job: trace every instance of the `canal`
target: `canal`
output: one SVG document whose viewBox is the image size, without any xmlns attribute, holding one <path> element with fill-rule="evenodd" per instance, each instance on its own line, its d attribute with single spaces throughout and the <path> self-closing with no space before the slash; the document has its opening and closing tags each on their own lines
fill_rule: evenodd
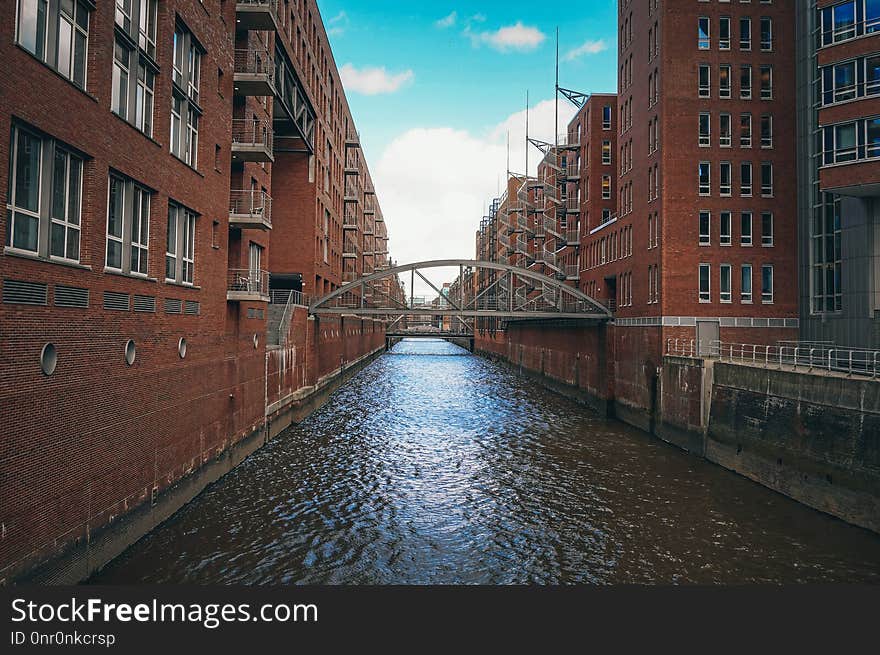
<svg viewBox="0 0 880 655">
<path fill-rule="evenodd" d="M 502 583 L 683 583 L 880 582 L 880 537 L 804 507 L 767 489 L 549 392 L 505 368 L 443 341 L 405 341 L 362 371 L 305 422 L 286 431 L 92 578 L 93 583 L 393 584 Z"/>
</svg>

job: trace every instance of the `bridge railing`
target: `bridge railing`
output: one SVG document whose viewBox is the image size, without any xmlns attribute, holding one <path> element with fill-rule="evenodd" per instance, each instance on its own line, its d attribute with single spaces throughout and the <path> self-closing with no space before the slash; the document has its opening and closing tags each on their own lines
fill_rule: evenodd
<svg viewBox="0 0 880 655">
<path fill-rule="evenodd" d="M 843 373 L 849 376 L 865 376 L 876 380 L 880 375 L 880 351 L 865 349 L 854 349 L 840 348 L 827 344 L 808 344 L 804 345 L 779 343 L 775 345 L 724 342 L 719 340 L 667 339 L 666 354 L 693 357 L 703 357 L 716 358 L 722 361 L 737 362 L 776 368 L 790 367 L 795 370 L 822 371 Z"/>
</svg>

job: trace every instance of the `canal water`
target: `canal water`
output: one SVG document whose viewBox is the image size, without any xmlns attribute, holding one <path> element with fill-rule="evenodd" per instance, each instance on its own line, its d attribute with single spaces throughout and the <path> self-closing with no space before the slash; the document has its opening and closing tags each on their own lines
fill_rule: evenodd
<svg viewBox="0 0 880 655">
<path fill-rule="evenodd" d="M 92 583 L 397 584 L 496 583 L 685 583 L 880 582 L 880 537 L 814 511 L 615 421 L 603 419 L 578 404 L 546 390 L 504 368 L 443 341 L 405 341 L 362 371 L 303 424 L 292 427 L 93 577 Z"/>
</svg>

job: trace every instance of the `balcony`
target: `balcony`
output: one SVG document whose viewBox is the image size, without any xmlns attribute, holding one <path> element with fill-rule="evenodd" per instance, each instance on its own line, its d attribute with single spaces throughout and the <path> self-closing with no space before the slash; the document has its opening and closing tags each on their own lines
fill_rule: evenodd
<svg viewBox="0 0 880 655">
<path fill-rule="evenodd" d="M 342 276 L 343 283 L 350 283 L 355 281 L 359 278 L 357 271 L 343 271 Z"/>
<path fill-rule="evenodd" d="M 355 203 L 359 202 L 359 189 L 354 179 L 350 176 L 346 176 L 344 188 L 344 201 Z"/>
<path fill-rule="evenodd" d="M 559 227 L 555 218 L 544 217 L 543 224 L 545 232 L 557 237 L 564 237 Z"/>
<path fill-rule="evenodd" d="M 563 199 L 563 203 L 566 213 L 573 214 L 580 212 L 580 200 L 576 197 L 568 197 Z"/>
<path fill-rule="evenodd" d="M 269 275 L 268 271 L 253 269 L 230 269 L 227 276 L 227 301 L 232 302 L 248 301 L 257 302 L 269 302 L 270 298 L 269 289 Z"/>
<path fill-rule="evenodd" d="M 558 271 L 561 270 L 559 266 L 557 255 L 554 251 L 549 250 L 545 247 L 543 254 L 542 260 L 545 264 L 554 269 Z"/>
<path fill-rule="evenodd" d="M 274 77 L 275 72 L 273 59 L 268 50 L 259 48 L 249 48 L 247 49 L 236 49 L 234 55 L 234 89 L 236 94 L 243 96 L 273 96 L 275 92 Z"/>
<path fill-rule="evenodd" d="M 266 121 L 250 119 L 232 119 L 232 144 L 231 151 L 234 162 L 256 162 L 269 163 L 274 161 L 273 150 L 274 133 L 271 125 Z"/>
<path fill-rule="evenodd" d="M 272 230 L 271 218 L 271 197 L 263 191 L 249 190 L 232 190 L 230 194 L 230 204 L 229 221 L 230 227 L 245 229 Z"/>
<path fill-rule="evenodd" d="M 565 241 L 567 246 L 578 246 L 580 243 L 580 235 L 579 230 L 567 230 L 565 234 Z"/>
<path fill-rule="evenodd" d="M 576 264 L 566 264 L 564 272 L 565 272 L 565 279 L 568 281 L 577 281 L 580 279 L 580 275 L 579 266 Z"/>
<path fill-rule="evenodd" d="M 279 0 L 236 0 L 236 28 L 244 30 L 263 31 L 277 30 L 278 20 L 277 5 Z"/>
<path fill-rule="evenodd" d="M 353 129 L 349 129 L 346 134 L 346 138 L 345 143 L 347 147 L 360 147 L 360 140 L 359 133 Z"/>
<path fill-rule="evenodd" d="M 356 213 L 350 214 L 346 213 L 343 218 L 343 230 L 359 230 L 361 227 L 358 220 Z"/>
</svg>

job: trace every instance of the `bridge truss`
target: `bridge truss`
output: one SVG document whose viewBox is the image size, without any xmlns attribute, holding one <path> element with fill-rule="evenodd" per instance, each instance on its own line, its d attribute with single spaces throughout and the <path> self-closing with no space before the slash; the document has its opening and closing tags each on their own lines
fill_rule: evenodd
<svg viewBox="0 0 880 655">
<path fill-rule="evenodd" d="M 313 315 L 350 315 L 387 321 L 387 334 L 394 336 L 433 336 L 439 338 L 469 338 L 482 326 L 503 327 L 510 321 L 567 319 L 605 321 L 612 317 L 606 307 L 575 288 L 559 280 L 528 269 L 492 262 L 454 259 L 419 262 L 390 268 L 366 275 L 311 303 L 308 311 Z M 441 268 L 459 269 L 458 277 L 446 292 L 429 279 L 424 271 Z M 430 303 L 418 303 L 413 292 L 417 277 L 437 293 L 438 298 Z M 404 279 L 409 276 L 410 297 L 401 299 L 390 294 L 388 281 L 394 278 Z M 476 273 L 482 269 L 491 272 L 491 284 L 478 289 Z"/>
</svg>

